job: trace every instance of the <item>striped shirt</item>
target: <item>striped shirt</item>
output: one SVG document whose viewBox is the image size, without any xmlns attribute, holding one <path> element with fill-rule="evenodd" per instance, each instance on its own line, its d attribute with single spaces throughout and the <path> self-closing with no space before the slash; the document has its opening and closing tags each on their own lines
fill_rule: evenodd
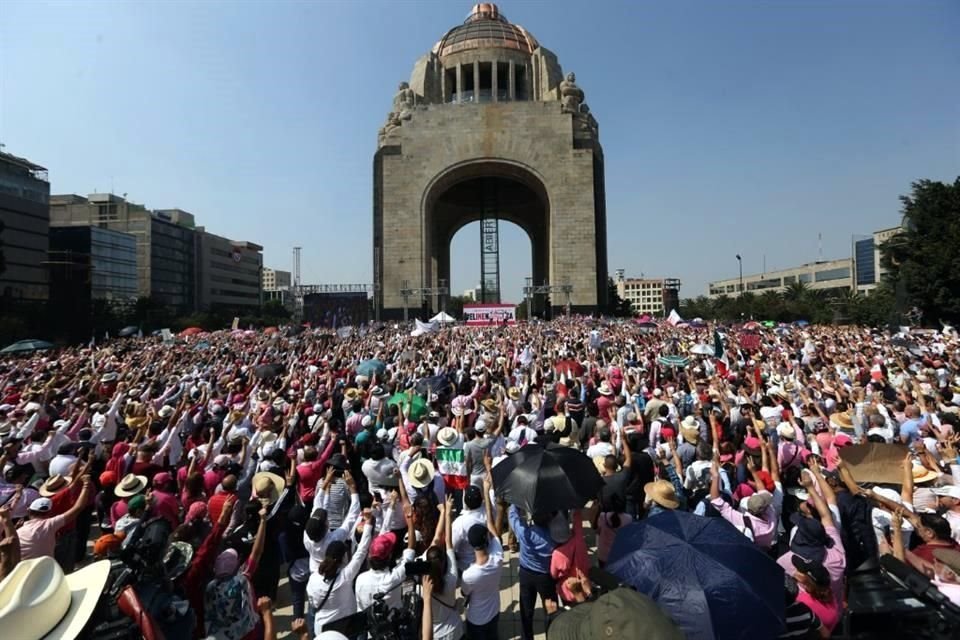
<svg viewBox="0 0 960 640">
<path fill-rule="evenodd" d="M 791 638 L 801 639 L 812 638 L 819 638 L 819 630 L 821 626 L 821 622 L 808 606 L 801 602 L 794 602 L 785 609 L 785 630 L 779 637 L 780 639 Z"/>
</svg>

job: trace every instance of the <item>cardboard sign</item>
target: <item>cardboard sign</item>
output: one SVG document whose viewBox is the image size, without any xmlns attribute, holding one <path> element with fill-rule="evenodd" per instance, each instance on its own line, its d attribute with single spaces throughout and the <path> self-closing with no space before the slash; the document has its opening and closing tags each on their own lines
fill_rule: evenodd
<svg viewBox="0 0 960 640">
<path fill-rule="evenodd" d="M 173 335 L 168 327 L 161 329 L 161 334 L 162 340 L 164 344 L 172 344 L 174 341 Z"/>
<path fill-rule="evenodd" d="M 838 449 L 840 457 L 848 468 L 855 480 L 859 483 L 867 482 L 889 484 L 901 484 L 903 479 L 903 461 L 908 451 L 907 445 L 879 443 L 866 443 L 858 445 L 843 447 Z"/>
<path fill-rule="evenodd" d="M 235 316 L 232 321 L 231 330 L 235 331 L 239 328 L 239 324 L 240 318 Z"/>
</svg>

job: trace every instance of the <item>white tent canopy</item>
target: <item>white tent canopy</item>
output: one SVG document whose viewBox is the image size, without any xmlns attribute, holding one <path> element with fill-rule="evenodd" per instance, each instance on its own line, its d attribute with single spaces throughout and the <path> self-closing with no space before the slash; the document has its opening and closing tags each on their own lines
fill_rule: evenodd
<svg viewBox="0 0 960 640">
<path fill-rule="evenodd" d="M 450 323 L 454 323 L 456 320 L 445 312 L 442 311 L 430 319 L 430 322 L 434 322 L 442 324 Z"/>
</svg>

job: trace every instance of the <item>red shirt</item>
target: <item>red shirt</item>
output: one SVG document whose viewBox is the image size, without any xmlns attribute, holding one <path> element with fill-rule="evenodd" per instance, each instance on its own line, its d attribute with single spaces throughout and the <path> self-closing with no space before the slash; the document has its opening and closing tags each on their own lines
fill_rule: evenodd
<svg viewBox="0 0 960 640">
<path fill-rule="evenodd" d="M 219 546 L 226 528 L 219 524 L 219 520 L 215 518 L 213 528 L 195 554 L 188 569 L 182 579 L 182 586 L 196 616 L 197 622 L 194 633 L 194 638 L 203 637 L 205 628 L 204 619 L 204 597 L 206 584 L 213 578 L 213 566 L 219 550 Z"/>
<path fill-rule="evenodd" d="M 51 516 L 60 515 L 68 511 L 77 499 L 81 491 L 81 483 L 76 483 L 72 486 L 66 487 L 60 490 L 50 497 L 52 507 L 50 512 Z M 63 525 L 57 532 L 58 537 L 74 529 L 75 525 L 75 519 Z"/>
<path fill-rule="evenodd" d="M 322 479 L 326 463 L 332 454 L 333 448 L 336 443 L 336 439 L 331 439 L 327 446 L 321 455 L 317 460 L 303 463 L 297 466 L 296 470 L 299 477 L 299 485 L 298 490 L 301 500 L 306 503 L 312 502 L 314 498 L 317 483 Z"/>
<path fill-rule="evenodd" d="M 171 524 L 172 529 L 176 529 L 180 523 L 179 504 L 175 496 L 165 492 L 154 490 L 151 495 L 153 499 L 153 505 L 152 510 L 154 515 L 162 517 Z"/>
</svg>

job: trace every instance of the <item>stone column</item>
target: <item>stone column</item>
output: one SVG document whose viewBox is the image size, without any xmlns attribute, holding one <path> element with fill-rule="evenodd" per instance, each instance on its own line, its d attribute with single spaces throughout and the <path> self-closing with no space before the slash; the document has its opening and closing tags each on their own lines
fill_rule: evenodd
<svg viewBox="0 0 960 640">
<path fill-rule="evenodd" d="M 508 96 L 510 101 L 514 101 L 516 99 L 515 88 L 515 64 L 513 60 L 509 60 L 508 87 Z"/>
<path fill-rule="evenodd" d="M 480 81 L 479 72 L 479 61 L 474 61 L 473 66 L 473 100 L 475 103 L 479 102 Z"/>
<path fill-rule="evenodd" d="M 462 79 L 462 67 L 460 63 L 457 63 L 456 70 L 456 103 L 461 103 Z"/>
<path fill-rule="evenodd" d="M 492 73 L 491 77 L 492 87 L 492 102 L 498 102 L 498 63 L 496 57 L 492 62 Z"/>
</svg>

